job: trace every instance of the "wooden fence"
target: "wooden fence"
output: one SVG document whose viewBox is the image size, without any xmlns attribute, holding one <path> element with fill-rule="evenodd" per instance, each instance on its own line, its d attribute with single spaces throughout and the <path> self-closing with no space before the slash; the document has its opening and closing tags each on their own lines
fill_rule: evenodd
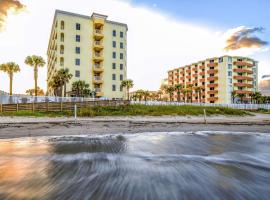
<svg viewBox="0 0 270 200">
<path fill-rule="evenodd" d="M 128 101 L 124 101 L 103 100 L 99 101 L 94 101 L 74 102 L 51 102 L 33 103 L 29 103 L 9 104 L 0 104 L 0 113 L 3 112 L 7 112 L 26 111 L 73 111 L 76 105 L 78 109 L 83 108 L 98 106 L 104 107 L 113 106 L 123 106 L 128 105 L 131 103 Z"/>
</svg>

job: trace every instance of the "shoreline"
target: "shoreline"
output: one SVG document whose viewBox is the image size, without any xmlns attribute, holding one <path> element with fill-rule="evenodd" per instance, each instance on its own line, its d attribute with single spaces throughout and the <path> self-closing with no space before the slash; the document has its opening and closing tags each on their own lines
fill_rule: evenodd
<svg viewBox="0 0 270 200">
<path fill-rule="evenodd" d="M 237 117 L 233 116 L 215 116 L 207 117 L 207 124 L 204 123 L 204 116 L 198 116 L 194 117 L 190 116 L 170 116 L 154 117 L 148 116 L 138 117 L 140 116 L 132 117 L 105 117 L 83 118 L 78 118 L 75 122 L 74 118 L 63 118 L 65 117 L 55 118 L 15 117 L 0 117 L 0 139 L 8 139 L 24 137 L 55 136 L 80 135 L 127 134 L 134 133 L 157 132 L 185 132 L 208 131 L 221 131 L 244 132 L 251 132 L 270 133 L 270 114 L 256 114 L 252 116 Z"/>
</svg>

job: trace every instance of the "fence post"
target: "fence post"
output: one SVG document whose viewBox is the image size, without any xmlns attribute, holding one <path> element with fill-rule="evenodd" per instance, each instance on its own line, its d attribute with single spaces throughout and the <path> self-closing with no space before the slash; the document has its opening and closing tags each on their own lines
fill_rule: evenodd
<svg viewBox="0 0 270 200">
<path fill-rule="evenodd" d="M 62 113 L 63 109 L 63 102 L 61 100 L 60 105 L 60 110 Z"/>
<path fill-rule="evenodd" d="M 74 108 L 74 116 L 76 122 L 77 119 L 77 105 L 75 103 Z"/>
<path fill-rule="evenodd" d="M 35 109 L 34 102 L 32 104 L 32 111 L 34 112 Z"/>
<path fill-rule="evenodd" d="M 49 111 L 49 101 L 47 101 L 46 106 L 46 111 Z"/>
<path fill-rule="evenodd" d="M 3 111 L 3 106 L 4 105 L 0 104 L 0 110 L 1 114 Z"/>
<path fill-rule="evenodd" d="M 206 117 L 206 110 L 204 108 L 203 112 L 204 110 L 204 123 L 207 124 Z"/>
<path fill-rule="evenodd" d="M 18 113 L 19 109 L 19 104 L 17 102 L 16 106 L 16 110 Z"/>
</svg>

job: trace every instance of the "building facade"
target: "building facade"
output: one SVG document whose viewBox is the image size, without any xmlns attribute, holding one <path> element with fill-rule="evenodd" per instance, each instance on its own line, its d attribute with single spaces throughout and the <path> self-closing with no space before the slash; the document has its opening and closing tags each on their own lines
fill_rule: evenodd
<svg viewBox="0 0 270 200">
<path fill-rule="evenodd" d="M 259 90 L 263 96 L 270 96 L 270 75 L 266 75 L 262 76 L 262 78 L 259 84 Z"/>
<path fill-rule="evenodd" d="M 258 62 L 250 58 L 245 57 L 229 56 L 222 56 L 224 57 L 219 57 L 207 59 L 193 64 L 178 68 L 168 71 L 168 82 L 169 86 L 173 86 L 180 84 L 185 88 L 201 88 L 201 98 L 195 91 L 187 97 L 181 92 L 181 102 L 187 98 L 192 98 L 192 102 L 198 102 L 200 101 L 206 103 L 212 103 L 227 104 L 232 103 L 233 99 L 235 102 L 239 96 L 242 96 L 242 100 L 246 102 L 250 101 L 250 95 L 258 90 Z M 172 99 L 177 100 L 177 96 L 176 91 Z M 233 90 L 236 96 L 232 95 Z"/>
<path fill-rule="evenodd" d="M 125 98 L 126 94 L 125 90 L 120 87 L 122 80 L 125 80 L 127 76 L 127 25 L 122 23 L 107 20 L 107 16 L 94 13 L 90 16 L 81 15 L 64 11 L 56 10 L 52 27 L 50 39 L 47 52 L 48 60 L 47 83 L 48 83 L 48 94 L 53 96 L 53 90 L 49 85 L 50 82 L 57 71 L 62 68 L 68 68 L 70 73 L 74 75 L 67 85 L 67 92 L 71 95 L 72 82 L 80 80 L 84 81 L 90 85 L 90 90 L 96 92 L 96 97 L 103 97 L 111 99 L 121 99 Z"/>
</svg>

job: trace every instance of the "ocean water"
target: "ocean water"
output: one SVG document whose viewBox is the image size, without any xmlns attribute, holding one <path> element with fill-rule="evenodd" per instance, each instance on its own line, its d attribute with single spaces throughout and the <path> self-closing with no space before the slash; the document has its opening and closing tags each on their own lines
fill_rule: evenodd
<svg viewBox="0 0 270 200">
<path fill-rule="evenodd" d="M 198 199 L 202 200 L 217 199 L 241 200 L 254 199 L 270 199 L 270 134 L 254 133 L 214 132 L 193 132 L 187 133 L 172 132 L 168 133 L 147 133 L 123 135 L 83 136 L 25 138 L 6 140 L 0 140 L 0 200 L 20 200 L 24 199 L 51 200 L 77 200 L 92 199 L 97 200 L 101 199 L 110 200 L 165 200 Z"/>
</svg>

